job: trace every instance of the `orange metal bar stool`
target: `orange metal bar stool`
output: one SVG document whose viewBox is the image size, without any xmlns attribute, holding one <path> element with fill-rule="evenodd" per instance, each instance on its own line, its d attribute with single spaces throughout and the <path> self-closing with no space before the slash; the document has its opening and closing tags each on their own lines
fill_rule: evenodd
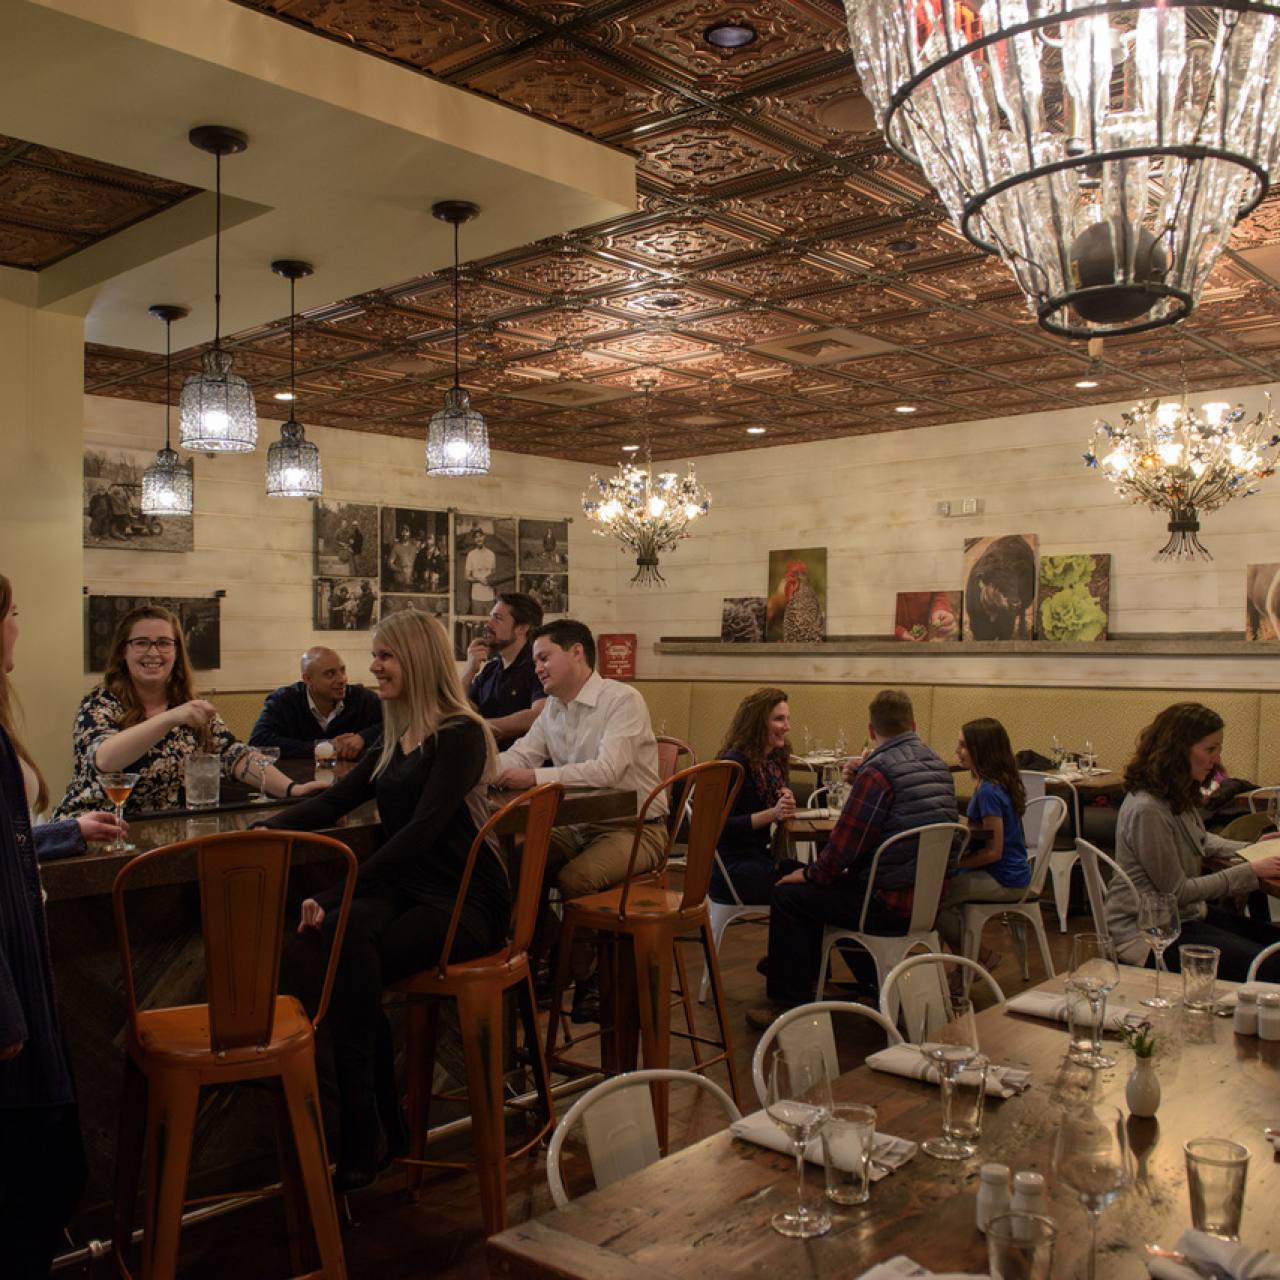
<svg viewBox="0 0 1280 1280">
<path fill-rule="evenodd" d="M 550 835 L 565 787 L 552 782 L 527 791 L 493 815 L 477 834 L 470 850 L 438 966 L 395 983 L 391 989 L 408 994 L 407 1057 L 409 1129 L 409 1188 L 414 1194 L 420 1189 L 424 1168 L 476 1168 L 486 1229 L 489 1235 L 506 1229 L 507 1163 L 532 1150 L 555 1125 L 554 1106 L 536 1018 L 536 1007 L 528 951 L 536 922 Z M 475 864 L 479 856 L 497 856 L 491 844 L 493 830 L 522 807 L 527 811 L 510 940 L 506 948 L 486 956 L 450 964 L 450 955 Z M 432 1087 L 439 1003 L 444 997 L 456 1000 L 463 1041 L 475 1153 L 474 1163 L 425 1159 L 431 1102 L 458 1096 L 434 1094 Z M 503 1052 L 503 1003 L 505 992 L 515 988 L 543 1120 L 536 1133 L 511 1151 L 506 1151 Z"/>
<path fill-rule="evenodd" d="M 283 831 L 256 830 L 215 835 L 152 849 L 133 858 L 117 873 L 112 894 L 127 1005 L 126 1072 L 118 1139 L 113 1250 L 119 1275 L 131 1276 L 126 1263 L 141 1165 L 145 1162 L 145 1205 L 141 1280 L 170 1280 L 176 1273 L 182 1216 L 201 1087 L 265 1079 L 278 1079 L 277 1128 L 292 1267 L 310 1279 L 345 1280 L 346 1270 L 323 1128 L 315 1067 L 314 1030 L 326 1012 L 356 877 L 356 857 L 346 845 L 327 837 Z M 127 881 L 143 866 L 184 855 L 195 857 L 201 896 L 208 1004 L 138 1010 L 125 905 Z M 297 998 L 277 994 L 288 871 L 298 846 L 323 850 L 345 861 L 345 885 L 316 1017 L 311 1020 Z M 309 1222 L 313 1239 L 305 1239 L 300 1228 Z"/>
<path fill-rule="evenodd" d="M 617 944 L 626 940 L 633 958 L 641 1048 L 645 1068 L 668 1068 L 671 1035 L 690 1041 L 696 1072 L 724 1062 L 735 1102 L 741 1100 L 724 997 L 706 901 L 716 846 L 743 777 L 740 764 L 718 759 L 676 772 L 652 791 L 639 812 L 626 881 L 613 888 L 565 902 L 557 970 L 547 1033 L 546 1061 L 576 1071 L 583 1066 L 556 1051 L 563 994 L 568 979 L 574 933 L 581 928 L 612 936 L 611 956 L 614 1030 L 603 1034 L 602 1068 L 610 1069 L 610 1057 L 628 1067 L 634 1060 L 634 1039 L 621 1046 L 632 1011 L 620 1007 L 620 993 L 631 988 L 620 968 L 628 948 Z M 688 852 L 682 893 L 665 888 L 665 870 L 675 833 L 671 824 L 659 865 L 637 876 L 635 870 L 641 833 L 650 809 L 665 792 L 670 812 L 688 812 Z M 696 1034 L 688 976 L 678 942 L 700 942 L 714 995 L 719 1041 Z M 664 1151 L 667 1132 L 667 1085 L 654 1085 L 655 1118 Z M 679 994 L 688 1032 L 671 1032 L 670 1020 L 673 968 L 679 980 Z M 707 1059 L 701 1055 L 703 1045 L 719 1050 Z M 601 1033 L 566 1041 L 565 1048 Z M 609 1053 L 609 1040 L 615 1040 L 615 1053 Z"/>
</svg>

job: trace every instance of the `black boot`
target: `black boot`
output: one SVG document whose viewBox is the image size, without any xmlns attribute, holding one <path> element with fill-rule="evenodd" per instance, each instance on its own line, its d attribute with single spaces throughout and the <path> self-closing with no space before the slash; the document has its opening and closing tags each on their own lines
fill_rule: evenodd
<svg viewBox="0 0 1280 1280">
<path fill-rule="evenodd" d="M 375 1085 L 374 1053 L 334 1041 L 335 1064 L 339 1093 L 341 1126 L 338 1164 L 333 1186 L 339 1194 L 369 1186 L 387 1162 L 387 1141 L 380 1118 Z"/>
</svg>

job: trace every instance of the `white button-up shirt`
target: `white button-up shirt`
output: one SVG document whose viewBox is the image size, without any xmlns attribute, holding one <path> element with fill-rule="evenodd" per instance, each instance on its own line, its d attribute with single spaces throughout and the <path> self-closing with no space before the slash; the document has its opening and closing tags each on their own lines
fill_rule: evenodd
<svg viewBox="0 0 1280 1280">
<path fill-rule="evenodd" d="M 593 671 L 575 697 L 567 702 L 553 695 L 548 697 L 539 716 L 527 733 L 499 756 L 499 768 L 533 768 L 537 785 L 555 781 L 570 787 L 633 789 L 637 797 L 637 810 L 659 782 L 657 745 L 647 706 L 640 692 L 625 683 L 603 679 Z M 663 817 L 667 810 L 666 797 L 660 797 L 649 810 L 649 818 Z M 551 767 L 542 767 L 546 759 L 553 761 Z"/>
<path fill-rule="evenodd" d="M 312 714 L 322 729 L 327 730 L 329 726 L 341 713 L 345 706 L 345 700 L 341 700 L 336 703 L 333 709 L 327 716 L 321 713 L 312 696 L 309 689 L 307 695 L 308 706 Z"/>
</svg>

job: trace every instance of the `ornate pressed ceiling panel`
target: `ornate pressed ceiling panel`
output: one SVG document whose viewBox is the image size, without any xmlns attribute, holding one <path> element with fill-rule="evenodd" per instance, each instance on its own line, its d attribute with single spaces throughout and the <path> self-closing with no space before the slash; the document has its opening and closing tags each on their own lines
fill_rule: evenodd
<svg viewBox="0 0 1280 1280">
<path fill-rule="evenodd" d="M 1108 344 L 1096 389 L 1076 388 L 1089 366 L 1085 347 L 1045 335 L 1033 322 L 1005 267 L 978 253 L 949 226 L 919 173 L 885 149 L 851 67 L 839 0 L 772 0 L 743 7 L 714 0 L 562 0 L 230 0 L 629 151 L 638 161 L 637 213 L 463 267 L 462 376 L 500 449 L 610 463 L 646 429 L 638 379 L 654 377 L 649 423 L 655 456 L 672 457 L 884 431 L 1114 400 L 1177 387 L 1182 349 L 1191 386 L 1257 383 L 1280 378 L 1280 295 L 1267 275 L 1233 252 L 1215 273 L 1199 309 L 1182 329 Z M 414 280 L 369 283 L 370 292 L 308 312 L 299 337 L 299 415 L 304 422 L 404 436 L 421 435 L 452 376 L 452 278 L 448 271 Z M 87 203 L 79 187 L 96 176 L 70 168 L 60 201 L 42 200 L 13 178 L 9 149 L 0 144 L 0 246 L 10 209 L 62 207 L 67 217 L 30 217 L 20 265 L 42 265 L 160 206 L 190 193 L 129 174 Z M 164 395 L 160 363 L 144 353 L 90 347 L 85 367 L 89 392 L 151 400 Z M 287 379 L 286 319 L 230 339 L 268 414 Z M 1234 250 L 1280 245 L 1280 198 L 1271 198 L 1237 230 Z M 746 19 L 758 38 L 740 51 L 719 51 L 703 35 L 715 22 Z M 195 348 L 180 355 L 184 370 L 199 361 Z M 878 339 L 866 355 L 847 344 Z M 469 195 L 441 186 L 440 198 Z"/>
</svg>

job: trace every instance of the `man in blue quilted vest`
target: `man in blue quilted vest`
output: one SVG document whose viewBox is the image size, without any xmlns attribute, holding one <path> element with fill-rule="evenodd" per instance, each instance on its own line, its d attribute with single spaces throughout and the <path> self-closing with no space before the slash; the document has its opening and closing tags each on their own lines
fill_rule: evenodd
<svg viewBox="0 0 1280 1280">
<path fill-rule="evenodd" d="M 946 763 L 917 735 L 911 700 L 904 691 L 885 690 L 876 695 L 869 707 L 870 750 L 851 773 L 849 794 L 828 843 L 814 861 L 776 881 L 771 902 L 767 967 L 767 993 L 772 1006 L 749 1011 L 747 1020 L 754 1026 L 767 1026 L 778 1011 L 814 999 L 820 964 L 823 927 L 828 924 L 857 929 L 875 851 L 884 841 L 901 832 L 934 823 L 957 822 L 957 803 L 952 775 Z M 865 922 L 865 932 L 892 935 L 906 934 L 912 910 L 917 848 L 914 839 L 896 843 L 880 860 Z"/>
</svg>

